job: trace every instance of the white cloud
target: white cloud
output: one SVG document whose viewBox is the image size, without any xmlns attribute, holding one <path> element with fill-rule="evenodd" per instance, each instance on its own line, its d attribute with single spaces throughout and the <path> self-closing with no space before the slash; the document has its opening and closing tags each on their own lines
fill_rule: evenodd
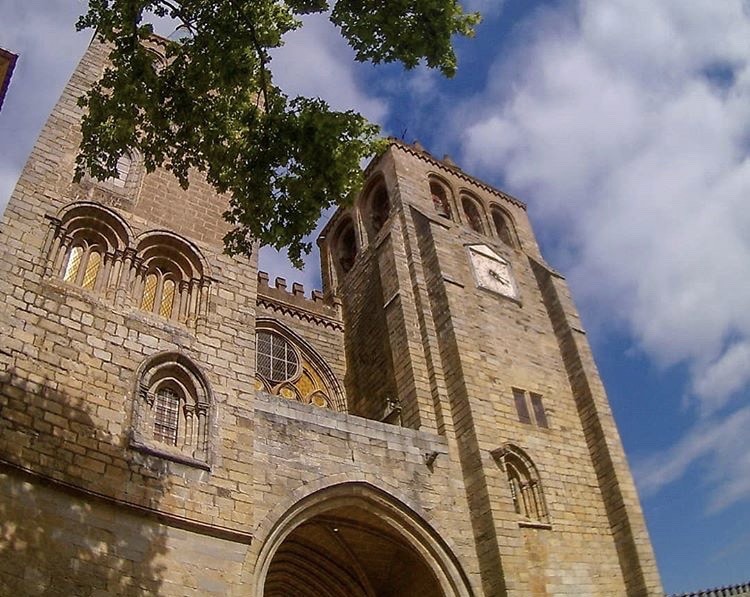
<svg viewBox="0 0 750 597">
<path fill-rule="evenodd" d="M 45 0 L 12 0 L 4 2 L 0 24 L 0 46 L 20 55 L 0 115 L 0 211 L 4 209 L 24 163 L 42 126 L 91 37 L 91 31 L 75 33 L 75 24 L 78 15 L 85 11 L 86 1 L 49 2 Z"/>
<path fill-rule="evenodd" d="M 709 511 L 717 511 L 747 497 L 750 492 L 750 454 L 747 431 L 750 426 L 750 407 L 744 407 L 727 417 L 703 421 L 667 451 L 642 461 L 635 466 L 635 475 L 640 489 L 647 495 L 653 494 L 663 487 L 679 478 L 692 466 L 700 466 L 704 485 L 708 486 L 719 485 L 719 491 L 714 490 L 709 506 Z"/>
<path fill-rule="evenodd" d="M 489 18 L 498 15 L 502 10 L 504 4 L 504 0 L 463 0 L 462 5 L 465 12 L 478 12 L 482 14 L 484 18 Z"/>
<path fill-rule="evenodd" d="M 289 34 L 285 39 L 285 46 L 274 52 L 271 67 L 274 74 L 274 83 L 280 86 L 289 96 L 302 95 L 322 98 L 335 110 L 356 110 L 373 122 L 383 122 L 388 112 L 388 106 L 384 100 L 369 94 L 356 74 L 358 66 L 354 60 L 354 53 L 344 40 L 339 32 L 328 20 L 326 15 L 310 15 L 305 18 L 303 27 Z M 317 233 L 312 233 L 313 251 L 305 260 L 305 270 L 301 272 L 292 267 L 284 251 L 278 252 L 269 247 L 264 247 L 260 254 L 260 266 L 271 274 L 272 278 L 276 276 L 286 277 L 290 289 L 292 282 L 297 281 L 304 284 L 308 293 L 310 288 L 318 288 L 320 275 L 319 254 L 314 243 Z M 324 221 L 320 221 L 318 229 L 322 228 Z"/>
<path fill-rule="evenodd" d="M 274 74 L 274 82 L 290 95 L 302 95 L 324 99 L 333 108 L 339 110 L 356 110 L 372 121 L 382 122 L 387 113 L 387 106 L 384 100 L 369 95 L 357 78 L 354 54 L 335 27 L 329 22 L 326 15 L 310 15 L 304 18 L 304 26 L 284 37 L 285 45 L 274 52 L 271 67 Z"/>
<path fill-rule="evenodd" d="M 530 201 L 535 218 L 560 239 L 560 254 L 578 297 L 601 322 L 626 326 L 642 350 L 662 364 L 686 363 L 692 373 L 692 400 L 703 418 L 737 406 L 750 381 L 750 101 L 750 16 L 743 0 L 681 2 L 677 0 L 584 0 L 564 12 L 538 14 L 515 55 L 498 57 L 486 92 L 461 107 L 465 164 L 491 174 L 499 167 L 509 188 Z M 746 453 L 718 441 L 701 443 L 705 452 L 684 448 L 671 451 L 673 470 L 682 473 L 690 461 L 707 452 L 747 465 Z M 723 491 L 750 497 L 750 485 L 729 476 L 730 468 L 720 468 Z"/>
</svg>

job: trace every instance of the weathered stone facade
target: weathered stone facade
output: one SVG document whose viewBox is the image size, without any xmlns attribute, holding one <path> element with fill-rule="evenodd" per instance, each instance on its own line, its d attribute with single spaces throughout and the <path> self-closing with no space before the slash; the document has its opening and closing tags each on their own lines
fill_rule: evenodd
<svg viewBox="0 0 750 597">
<path fill-rule="evenodd" d="M 541 257 L 523 204 L 419 148 L 396 142 L 367 169 L 369 182 L 355 206 L 336 213 L 320 238 L 325 288 L 306 297 L 303 289 L 257 271 L 256 259 L 229 258 L 222 251 L 224 201 L 197 177 L 185 192 L 167 172 L 143 173 L 134 155 L 114 181 L 71 183 L 79 137 L 76 99 L 102 72 L 105 53 L 94 43 L 79 65 L 37 142 L 5 212 L 0 243 L 0 372 L 0 593 L 66 595 L 512 595 L 660 595 L 658 573 L 637 496 L 601 381 L 565 282 Z"/>
</svg>

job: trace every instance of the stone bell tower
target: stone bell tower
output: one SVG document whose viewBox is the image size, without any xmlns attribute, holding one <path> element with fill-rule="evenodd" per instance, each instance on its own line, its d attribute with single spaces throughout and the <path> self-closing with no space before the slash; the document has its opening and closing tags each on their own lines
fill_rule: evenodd
<svg viewBox="0 0 750 597">
<path fill-rule="evenodd" d="M 386 420 L 399 410 L 401 425 L 448 437 L 448 453 L 428 456 L 448 460 L 464 483 L 466 510 L 470 519 L 484 594 L 565 594 L 574 585 L 578 594 L 658 594 L 660 581 L 637 496 L 609 405 L 565 280 L 543 260 L 522 202 L 468 175 L 447 158 L 439 161 L 419 146 L 393 141 L 385 154 L 369 166 L 367 185 L 355 207 L 336 213 L 320 238 L 325 289 L 342 300 L 346 335 L 347 372 L 346 387 L 351 413 Z"/>
</svg>

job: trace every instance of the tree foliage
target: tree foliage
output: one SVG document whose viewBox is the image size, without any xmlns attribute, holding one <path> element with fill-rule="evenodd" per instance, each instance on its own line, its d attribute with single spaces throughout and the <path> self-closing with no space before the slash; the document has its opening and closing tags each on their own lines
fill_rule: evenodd
<svg viewBox="0 0 750 597">
<path fill-rule="evenodd" d="M 187 188 L 190 169 L 201 171 L 212 185 L 231 199 L 225 216 L 234 227 L 225 239 L 227 252 L 250 254 L 254 239 L 277 248 L 288 247 L 291 260 L 299 266 L 302 253 L 311 250 L 302 238 L 312 231 L 323 209 L 352 200 L 362 182 L 361 159 L 382 149 L 378 127 L 353 111 L 335 112 L 320 98 L 288 97 L 272 80 L 270 51 L 282 45 L 285 34 L 302 26 L 301 15 L 326 12 L 354 50 L 357 60 L 378 63 L 399 61 L 410 69 L 422 61 L 450 76 L 456 71 L 456 59 L 451 42 L 454 35 L 471 36 L 480 16 L 464 13 L 457 0 L 248 0 L 89 0 L 88 12 L 79 19 L 78 28 L 94 28 L 101 39 L 111 47 L 110 63 L 102 78 L 79 102 L 87 110 L 82 125 L 83 139 L 75 173 L 79 180 L 85 171 L 100 179 L 115 175 L 118 157 L 134 150 L 141 156 L 148 171 L 165 166 Z M 178 41 L 160 40 L 162 55 L 153 52 L 153 28 L 144 19 L 149 16 L 175 18 L 187 34 Z"/>
</svg>

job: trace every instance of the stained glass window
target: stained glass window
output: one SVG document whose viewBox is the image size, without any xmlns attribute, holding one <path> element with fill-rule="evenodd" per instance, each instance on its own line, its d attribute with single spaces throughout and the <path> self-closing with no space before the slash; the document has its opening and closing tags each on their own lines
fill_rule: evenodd
<svg viewBox="0 0 750 597">
<path fill-rule="evenodd" d="M 166 280 L 163 285 L 159 314 L 163 317 L 167 318 L 171 317 L 175 295 L 175 284 L 173 280 Z"/>
<path fill-rule="evenodd" d="M 92 250 L 89 255 L 83 279 L 82 283 L 82 287 L 88 289 L 93 289 L 101 264 L 101 254 Z"/>
<path fill-rule="evenodd" d="M 141 308 L 147 311 L 153 311 L 158 279 L 157 274 L 151 274 L 146 277 L 144 285 L 143 297 L 141 304 Z"/>
<path fill-rule="evenodd" d="M 75 282 L 78 274 L 83 253 L 83 247 L 77 246 L 70 251 L 64 275 L 64 281 L 69 282 Z"/>
</svg>

